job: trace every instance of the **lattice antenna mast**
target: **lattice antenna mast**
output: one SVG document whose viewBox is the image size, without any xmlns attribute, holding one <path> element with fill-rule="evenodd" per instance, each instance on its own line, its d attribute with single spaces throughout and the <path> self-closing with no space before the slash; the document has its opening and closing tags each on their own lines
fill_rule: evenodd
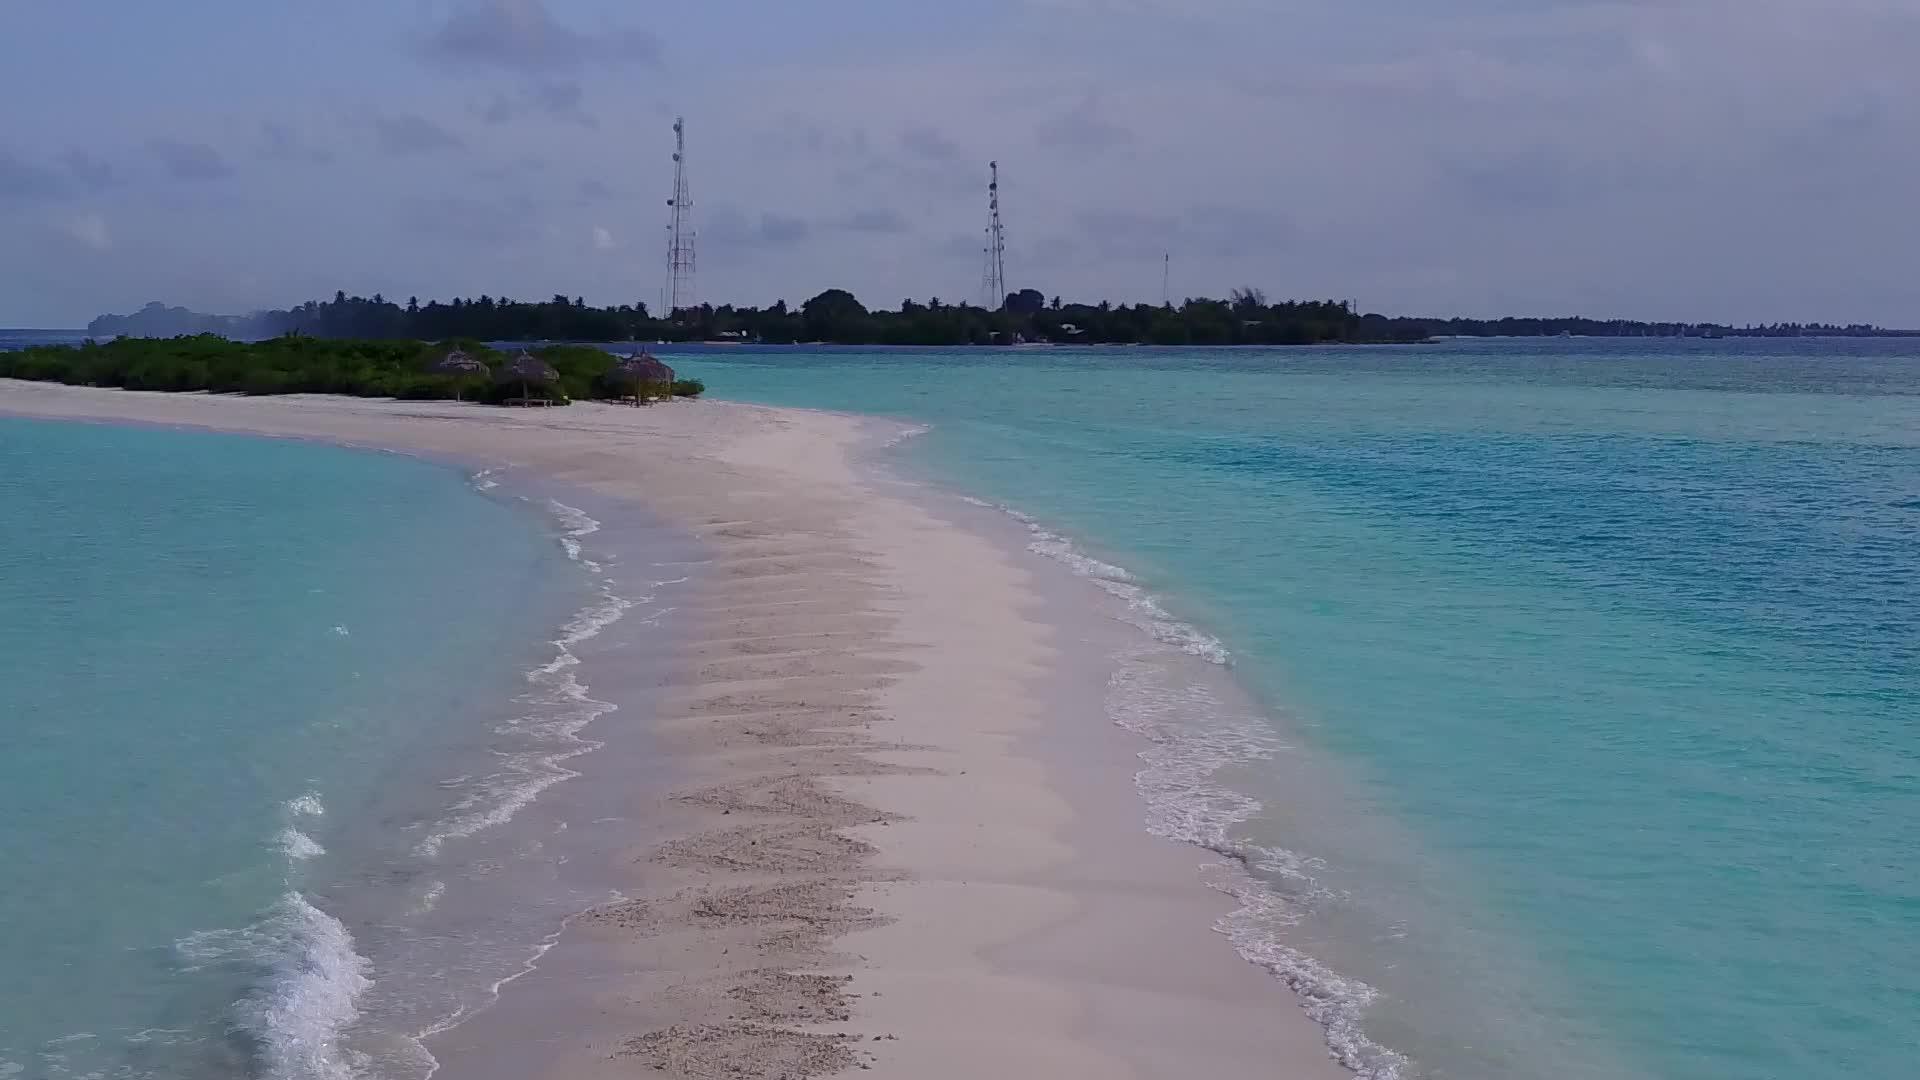
<svg viewBox="0 0 1920 1080">
<path fill-rule="evenodd" d="M 1004 233 L 1000 213 L 998 163 L 990 161 L 989 211 L 983 280 L 984 306 L 989 310 L 998 310 L 1005 304 L 1006 284 L 1004 260 L 1005 248 Z"/>
<path fill-rule="evenodd" d="M 684 118 L 676 118 L 673 129 L 675 135 L 674 168 L 674 192 L 668 203 L 670 214 L 666 294 L 663 298 L 668 316 L 693 305 L 695 265 L 695 234 L 692 224 L 693 203 L 690 192 L 686 166 Z"/>
</svg>

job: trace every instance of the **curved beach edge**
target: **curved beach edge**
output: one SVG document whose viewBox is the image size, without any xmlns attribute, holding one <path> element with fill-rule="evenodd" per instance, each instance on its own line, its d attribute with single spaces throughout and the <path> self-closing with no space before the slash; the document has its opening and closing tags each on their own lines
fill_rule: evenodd
<svg viewBox="0 0 1920 1080">
<path fill-rule="evenodd" d="M 1144 833 L 1132 779 L 1138 739 L 1107 719 L 1101 680 L 1071 686 L 1073 636 L 1049 619 L 1018 548 L 962 527 L 871 479 L 854 462 L 886 425 L 845 416 L 706 401 L 646 410 L 594 405 L 538 411 L 321 397 L 234 398 L 0 383 L 0 413 L 56 419 L 157 424 L 314 439 L 507 466 L 643 505 L 696 539 L 708 556 L 691 599 L 670 617 L 677 651 L 669 683 L 608 722 L 650 725 L 676 777 L 669 785 L 635 784 L 633 815 L 650 826 L 617 860 L 630 882 L 619 900 L 576 917 L 539 968 L 506 987 L 484 1023 L 461 1023 L 430 1040 L 442 1076 L 831 1075 L 847 1072 L 928 1080 L 999 1074 L 1068 1077 L 1347 1077 L 1294 993 L 1240 956 L 1213 927 L 1235 904 L 1201 884 L 1192 848 Z M 568 978 L 590 961 L 607 979 Z"/>
</svg>

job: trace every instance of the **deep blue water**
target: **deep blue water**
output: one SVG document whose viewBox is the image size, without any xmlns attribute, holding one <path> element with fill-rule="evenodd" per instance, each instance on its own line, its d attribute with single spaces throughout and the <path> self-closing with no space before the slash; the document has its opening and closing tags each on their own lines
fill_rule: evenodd
<svg viewBox="0 0 1920 1080">
<path fill-rule="evenodd" d="M 1264 350 L 687 350 L 669 358 L 725 398 L 886 414 L 932 425 L 894 453 L 908 470 L 1025 513 L 1078 546 L 1035 541 L 1123 594 L 1140 586 L 1196 635 L 1161 634 L 1202 654 L 1224 642 L 1237 680 L 1261 702 L 1255 729 L 1223 714 L 1181 720 L 1189 761 L 1163 774 L 1258 799 L 1258 813 L 1212 813 L 1230 797 L 1154 806 L 1156 828 L 1246 854 L 1263 889 L 1229 928 L 1242 949 L 1315 993 L 1345 1052 L 1378 1075 L 1490 1078 L 1659 1076 L 1695 1080 L 1833 1080 L 1911 1075 L 1920 1056 L 1920 495 L 1920 343 L 1908 341 L 1450 341 L 1416 348 Z M 1174 699 L 1122 678 L 1113 705 L 1124 724 Z M 1125 584 L 1087 556 L 1128 569 Z"/>
</svg>

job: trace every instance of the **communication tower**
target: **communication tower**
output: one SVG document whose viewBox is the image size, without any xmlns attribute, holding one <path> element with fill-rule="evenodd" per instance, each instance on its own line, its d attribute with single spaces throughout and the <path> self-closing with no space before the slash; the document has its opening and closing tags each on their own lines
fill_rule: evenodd
<svg viewBox="0 0 1920 1080">
<path fill-rule="evenodd" d="M 684 118 L 676 118 L 673 127 L 675 137 L 674 164 L 674 192 L 668 203 L 670 209 L 669 240 L 667 255 L 667 282 L 663 301 L 665 318 L 693 305 L 695 265 L 695 236 L 691 216 L 693 206 L 686 169 Z"/>
<path fill-rule="evenodd" d="M 983 279 L 984 306 L 991 311 L 1000 309 L 1004 304 L 1007 293 L 1004 262 L 1005 244 L 1000 211 L 998 169 L 997 160 L 990 163 L 989 210 Z"/>
</svg>

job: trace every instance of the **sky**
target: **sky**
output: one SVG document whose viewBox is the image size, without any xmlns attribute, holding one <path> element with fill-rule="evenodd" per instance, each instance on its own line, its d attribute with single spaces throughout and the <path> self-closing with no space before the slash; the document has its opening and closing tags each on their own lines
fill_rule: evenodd
<svg viewBox="0 0 1920 1080">
<path fill-rule="evenodd" d="M 332 295 L 582 297 L 591 304 L 660 302 L 674 116 L 685 115 L 698 242 L 697 300 L 762 305 L 844 286 L 875 307 L 905 298 L 980 301 L 987 162 L 1000 161 L 1009 286 L 1085 300 L 1160 301 L 1167 255 L 1174 300 L 1252 286 L 1276 297 L 1354 299 L 1365 311 L 1429 315 L 1539 314 L 1726 321 L 1920 321 L 1920 0 L 683 0 L 340 0 L 292 5 L 245 0 L 0 0 L 0 326 L 72 326 L 153 300 L 227 314 Z"/>
</svg>

